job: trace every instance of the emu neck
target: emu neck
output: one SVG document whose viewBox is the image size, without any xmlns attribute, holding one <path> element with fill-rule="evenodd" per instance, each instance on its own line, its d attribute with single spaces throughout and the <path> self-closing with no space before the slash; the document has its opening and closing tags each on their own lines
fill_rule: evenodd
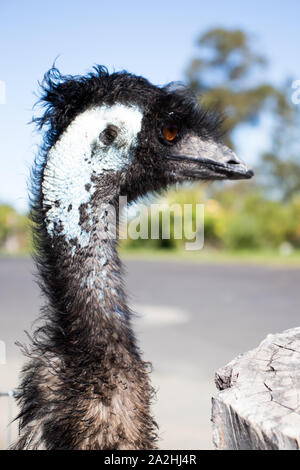
<svg viewBox="0 0 300 470">
<path fill-rule="evenodd" d="M 129 314 L 122 286 L 120 263 L 117 254 L 114 230 L 117 230 L 118 198 L 122 181 L 131 161 L 142 119 L 141 111 L 132 106 L 115 105 L 90 109 L 78 116 L 49 151 L 39 179 L 39 192 L 33 212 L 38 238 L 37 261 L 48 302 L 43 309 L 45 324 L 35 332 L 30 362 L 23 371 L 23 383 L 18 399 L 21 407 L 20 420 L 20 437 L 14 448 L 19 449 L 151 449 L 156 447 L 156 425 L 150 413 L 150 403 L 153 392 L 148 378 L 149 366 L 142 360 L 130 327 Z M 98 137 L 111 122 L 120 130 L 114 145 L 105 145 L 106 140 Z M 117 213 L 106 208 L 102 204 L 111 204 Z"/>
<path fill-rule="evenodd" d="M 68 240 L 66 236 L 59 236 L 51 248 L 56 259 L 55 284 L 60 286 L 60 290 L 54 289 L 55 310 L 59 316 L 60 330 L 59 335 L 63 329 L 64 339 L 64 344 L 68 344 L 71 349 L 70 353 L 73 354 L 73 345 L 78 353 L 83 352 L 86 357 L 89 352 L 94 359 L 96 353 L 106 349 L 111 340 L 111 332 L 129 328 L 128 310 L 122 284 L 122 273 L 120 261 L 117 255 L 115 233 L 118 229 L 115 218 L 117 211 L 108 212 L 112 209 L 93 207 L 92 201 L 81 209 L 81 225 L 82 233 L 85 233 L 85 243 L 81 244 L 77 239 Z M 123 336 L 127 344 L 127 336 Z M 90 226 L 92 220 L 92 229 Z"/>
<path fill-rule="evenodd" d="M 47 325 L 41 330 L 44 335 L 28 373 L 31 378 L 25 377 L 26 384 L 41 384 L 34 393 L 29 389 L 28 397 L 34 396 L 34 403 L 30 410 L 29 425 L 22 424 L 22 435 L 16 448 L 22 448 L 30 441 L 31 448 L 62 449 L 151 449 L 156 447 L 156 425 L 150 413 L 150 403 L 153 392 L 148 377 L 149 367 L 141 358 L 130 327 L 129 315 L 121 280 L 121 268 L 116 249 L 116 239 L 100 239 L 98 230 L 103 229 L 102 216 L 108 232 L 113 223 L 109 213 L 97 211 L 92 199 L 83 212 L 82 228 L 86 230 L 87 214 L 94 218 L 94 227 L 84 247 L 76 240 L 69 244 L 66 236 L 58 234 L 52 239 L 45 233 L 44 246 L 48 255 L 48 268 L 41 271 L 50 302 L 44 311 L 47 317 Z M 32 423 L 32 416 L 39 416 L 39 420 Z M 27 405 L 26 396 L 19 398 Z"/>
<path fill-rule="evenodd" d="M 95 359 L 96 353 L 105 350 L 110 340 L 107 331 L 117 331 L 128 322 L 127 307 L 122 286 L 121 267 L 116 248 L 116 239 L 118 228 L 119 197 L 120 189 L 117 178 L 111 168 L 117 165 L 116 161 L 110 161 L 106 170 L 98 175 L 93 169 L 93 159 L 101 160 L 100 156 L 88 154 L 88 142 L 74 147 L 74 130 L 70 129 L 71 139 L 68 133 L 50 151 L 44 168 L 42 188 L 42 200 L 44 216 L 44 235 L 46 242 L 46 252 L 50 260 L 51 268 L 47 270 L 44 280 L 55 320 L 53 344 L 57 345 L 63 344 L 63 351 L 74 358 L 80 353 Z M 42 262 L 42 274 L 45 273 Z"/>
<path fill-rule="evenodd" d="M 51 267 L 44 276 L 47 292 L 50 292 L 51 304 L 59 318 L 57 323 L 71 344 L 82 344 L 82 348 L 88 342 L 93 345 L 104 342 L 103 331 L 107 328 L 117 327 L 128 320 L 127 310 L 124 293 L 122 288 L 120 263 L 116 251 L 115 233 L 117 229 L 118 198 L 120 193 L 121 180 L 131 162 L 136 144 L 136 137 L 141 127 L 142 114 L 136 107 L 117 104 L 111 107 L 102 106 L 88 110 L 77 116 L 47 154 L 42 176 L 42 185 L 41 189 L 44 236 L 46 240 L 46 251 Z M 99 136 L 111 121 L 120 129 L 116 141 L 110 145 L 105 145 Z"/>
</svg>

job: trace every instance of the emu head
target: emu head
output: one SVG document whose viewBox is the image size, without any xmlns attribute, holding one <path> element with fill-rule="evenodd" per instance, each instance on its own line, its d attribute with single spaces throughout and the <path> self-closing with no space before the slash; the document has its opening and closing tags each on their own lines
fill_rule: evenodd
<svg viewBox="0 0 300 470">
<path fill-rule="evenodd" d="M 111 201 L 120 195 L 126 195 L 129 201 L 150 191 L 163 189 L 170 184 L 187 180 L 214 180 L 251 178 L 253 172 L 228 148 L 220 140 L 219 121 L 211 114 L 201 109 L 189 91 L 172 86 L 156 87 L 143 78 L 122 72 L 109 75 L 105 69 L 97 67 L 94 72 L 84 77 L 61 76 L 57 69 L 51 69 L 45 77 L 43 84 L 46 113 L 38 120 L 40 125 L 48 127 L 46 138 L 46 156 L 42 176 L 42 200 L 49 231 L 72 229 L 71 239 L 77 234 L 83 206 L 86 214 L 97 204 L 97 200 Z"/>
</svg>

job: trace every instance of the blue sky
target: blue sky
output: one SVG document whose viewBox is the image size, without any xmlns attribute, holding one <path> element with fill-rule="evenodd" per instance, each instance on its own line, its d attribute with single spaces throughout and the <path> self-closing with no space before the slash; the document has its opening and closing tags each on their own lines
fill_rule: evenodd
<svg viewBox="0 0 300 470">
<path fill-rule="evenodd" d="M 252 34 L 256 49 L 269 58 L 270 65 L 263 73 L 263 78 L 280 85 L 287 77 L 300 80 L 300 56 L 299 52 L 300 36 L 300 0 L 254 0 L 246 2 L 240 0 L 184 1 L 173 0 L 157 1 L 115 0 L 111 2 L 99 0 L 53 0 L 49 2 L 34 0 L 0 0 L 0 80 L 6 83 L 6 104 L 0 104 L 0 153 L 1 161 L 0 184 L 0 203 L 7 202 L 22 210 L 27 209 L 27 197 L 26 182 L 36 149 L 37 139 L 32 126 L 27 125 L 32 115 L 32 107 L 36 100 L 37 83 L 58 55 L 57 65 L 63 73 L 77 74 L 86 73 L 94 63 L 105 64 L 110 71 L 124 69 L 146 77 L 159 85 L 174 80 L 184 80 L 184 70 L 197 50 L 195 44 L 198 35 L 211 27 L 239 27 Z M 238 133 L 236 140 L 239 152 L 245 159 L 255 162 L 256 154 L 268 144 L 267 125 L 263 122 L 255 129 L 247 128 Z"/>
</svg>

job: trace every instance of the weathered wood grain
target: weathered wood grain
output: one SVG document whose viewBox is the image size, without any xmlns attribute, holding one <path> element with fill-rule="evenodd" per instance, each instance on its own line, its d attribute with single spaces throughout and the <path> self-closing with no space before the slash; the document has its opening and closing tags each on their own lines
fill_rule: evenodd
<svg viewBox="0 0 300 470">
<path fill-rule="evenodd" d="M 300 449 L 300 328 L 294 328 L 279 334 L 270 334 L 257 348 L 238 357 L 216 373 L 216 384 L 220 391 L 212 398 L 213 443 L 217 449 L 259 449 L 263 450 L 280 449 Z"/>
</svg>

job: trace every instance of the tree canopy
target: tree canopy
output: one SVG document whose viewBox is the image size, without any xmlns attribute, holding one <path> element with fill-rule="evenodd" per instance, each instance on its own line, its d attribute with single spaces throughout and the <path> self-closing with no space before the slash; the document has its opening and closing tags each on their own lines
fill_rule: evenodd
<svg viewBox="0 0 300 470">
<path fill-rule="evenodd" d="M 200 36 L 197 41 L 198 51 L 197 57 L 192 60 L 187 70 L 188 85 L 201 97 L 202 104 L 215 109 L 226 117 L 224 124 L 224 130 L 227 134 L 227 143 L 233 147 L 232 132 L 240 125 L 246 123 L 255 124 L 262 111 L 268 107 L 276 110 L 279 106 L 288 109 L 289 107 L 282 92 L 268 82 L 256 80 L 262 67 L 266 67 L 267 61 L 264 56 L 255 52 L 252 46 L 252 38 L 240 29 L 232 30 L 217 28 L 208 31 Z"/>
<path fill-rule="evenodd" d="M 256 180 L 257 184 L 261 184 L 270 196 L 286 201 L 300 191 L 300 151 L 298 131 L 300 123 L 300 110 L 290 100 L 291 87 L 289 83 L 281 88 L 277 87 L 263 79 L 263 68 L 267 67 L 268 61 L 264 55 L 255 51 L 253 37 L 238 29 L 231 29 L 214 28 L 201 35 L 197 41 L 197 55 L 191 62 L 187 70 L 187 77 L 189 85 L 199 97 L 203 105 L 213 108 L 224 116 L 224 123 L 225 139 L 227 144 L 234 148 L 233 131 L 243 124 L 258 124 L 260 115 L 264 112 L 271 113 L 273 125 L 272 144 L 271 149 L 266 149 L 259 162 Z"/>
</svg>

